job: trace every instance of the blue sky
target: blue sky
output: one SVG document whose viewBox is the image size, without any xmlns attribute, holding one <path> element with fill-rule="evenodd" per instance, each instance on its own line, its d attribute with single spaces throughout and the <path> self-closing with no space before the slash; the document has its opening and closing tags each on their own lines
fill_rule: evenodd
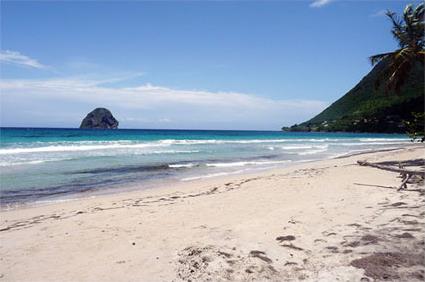
<svg viewBox="0 0 425 282">
<path fill-rule="evenodd" d="M 123 128 L 259 129 L 277 130 L 282 126 L 304 121 L 318 113 L 353 87 L 371 68 L 367 58 L 373 54 L 392 50 L 397 46 L 389 32 L 391 24 L 384 14 L 386 8 L 400 13 L 408 1 L 360 1 L 318 0 L 314 1 L 270 1 L 206 2 L 202 1 L 170 2 L 23 2 L 1 1 L 1 126 L 77 127 L 86 113 L 98 106 L 105 106 L 115 114 Z"/>
</svg>

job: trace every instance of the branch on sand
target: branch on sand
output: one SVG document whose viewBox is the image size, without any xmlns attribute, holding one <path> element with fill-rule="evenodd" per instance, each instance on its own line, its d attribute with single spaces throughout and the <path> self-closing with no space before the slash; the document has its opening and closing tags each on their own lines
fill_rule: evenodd
<svg viewBox="0 0 425 282">
<path fill-rule="evenodd" d="M 410 179 L 414 176 L 417 175 L 423 179 L 424 179 L 425 175 L 425 170 L 412 170 L 404 169 L 400 164 L 399 168 L 383 165 L 372 163 L 371 163 L 364 161 L 357 161 L 358 164 L 362 166 L 368 166 L 384 170 L 393 172 L 400 173 L 402 178 L 402 182 L 398 189 L 398 191 L 405 189 L 407 189 L 407 184 Z"/>
</svg>

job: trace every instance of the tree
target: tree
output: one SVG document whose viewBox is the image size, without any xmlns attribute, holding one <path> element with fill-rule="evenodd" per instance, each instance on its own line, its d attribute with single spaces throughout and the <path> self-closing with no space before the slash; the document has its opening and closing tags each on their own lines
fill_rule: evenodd
<svg viewBox="0 0 425 282">
<path fill-rule="evenodd" d="M 424 142 L 425 140 L 425 116 L 424 112 L 420 113 L 412 113 L 413 119 L 410 121 L 406 121 L 404 122 L 407 129 L 407 131 L 409 135 L 412 139 L 412 141 L 419 140 L 420 142 Z"/>
<path fill-rule="evenodd" d="M 382 61 L 385 65 L 382 75 L 377 82 L 378 87 L 380 80 L 386 79 L 386 91 L 395 90 L 398 94 L 402 85 L 403 85 L 411 70 L 417 64 L 424 64 L 425 53 L 424 48 L 424 16 L 425 10 L 423 2 L 414 8 L 411 4 L 407 5 L 404 10 L 402 20 L 393 12 L 387 11 L 386 15 L 390 18 L 393 26 L 391 31 L 400 48 L 392 52 L 374 55 L 369 58 L 373 66 Z M 425 142 L 424 123 L 424 112 L 421 113 L 412 113 L 412 120 L 404 122 L 408 133 L 413 140 L 418 139 Z"/>
<path fill-rule="evenodd" d="M 391 90 L 395 90 L 398 92 L 405 81 L 412 67 L 418 63 L 424 64 L 425 53 L 424 48 L 424 13 L 425 11 L 424 4 L 420 4 L 414 8 L 410 3 L 404 10 L 402 20 L 394 12 L 388 11 L 386 14 L 390 19 L 393 25 L 391 32 L 398 43 L 399 47 L 396 51 L 371 56 L 370 60 L 373 65 L 385 60 L 387 64 L 383 73 L 383 77 L 386 81 L 386 87 L 387 91 Z"/>
</svg>

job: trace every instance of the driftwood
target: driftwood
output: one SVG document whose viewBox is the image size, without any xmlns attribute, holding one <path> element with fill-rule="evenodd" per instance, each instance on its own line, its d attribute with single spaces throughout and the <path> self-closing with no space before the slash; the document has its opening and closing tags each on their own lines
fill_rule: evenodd
<svg viewBox="0 0 425 282">
<path fill-rule="evenodd" d="M 413 170 L 409 170 L 401 168 L 397 168 L 371 163 L 364 161 L 358 161 L 357 163 L 362 166 L 368 166 L 389 171 L 394 172 L 405 174 L 417 175 L 421 175 L 421 176 L 425 174 L 425 171 Z"/>
<path fill-rule="evenodd" d="M 401 177 L 403 177 L 402 182 L 398 189 L 398 191 L 402 190 L 403 189 L 407 189 L 407 183 L 410 179 L 413 176 L 409 174 L 406 174 Z"/>
<path fill-rule="evenodd" d="M 412 176 L 417 175 L 424 177 L 425 175 L 425 171 L 423 170 L 412 170 L 404 169 L 400 164 L 399 168 L 377 164 L 371 163 L 364 161 L 358 161 L 357 163 L 362 166 L 368 166 L 384 170 L 393 172 L 400 173 L 402 177 L 402 182 L 398 189 L 398 191 L 402 190 L 403 189 L 407 189 L 407 183 L 411 178 Z"/>
</svg>

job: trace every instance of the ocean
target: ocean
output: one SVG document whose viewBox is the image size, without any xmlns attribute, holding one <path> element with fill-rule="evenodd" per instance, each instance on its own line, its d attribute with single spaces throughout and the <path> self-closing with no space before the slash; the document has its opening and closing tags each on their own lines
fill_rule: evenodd
<svg viewBox="0 0 425 282">
<path fill-rule="evenodd" d="M 297 163 L 336 157 L 364 151 L 396 147 L 410 142 L 406 135 L 331 133 L 292 133 L 277 131 L 231 131 L 209 130 L 92 130 L 37 128 L 0 128 L 0 201 L 3 206 L 32 202 L 52 201 L 84 195 L 121 191 L 127 187 L 136 187 L 140 189 L 153 187 L 159 182 L 191 181 L 196 179 L 222 176 L 286 166 Z"/>
</svg>

